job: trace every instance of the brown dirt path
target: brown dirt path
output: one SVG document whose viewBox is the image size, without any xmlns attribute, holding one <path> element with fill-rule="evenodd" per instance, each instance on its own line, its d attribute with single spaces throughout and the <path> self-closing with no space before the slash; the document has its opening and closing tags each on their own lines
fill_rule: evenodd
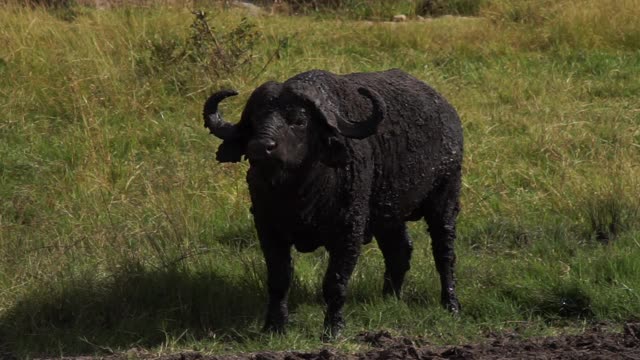
<svg viewBox="0 0 640 360">
<path fill-rule="evenodd" d="M 358 336 L 358 340 L 369 345 L 371 350 L 354 354 L 346 354 L 330 349 L 326 349 L 316 352 L 265 352 L 218 356 L 206 355 L 194 352 L 188 352 L 159 356 L 134 352 L 124 354 L 102 357 L 106 360 L 145 359 L 172 360 L 343 360 L 375 360 L 408 359 L 432 360 L 441 359 L 470 360 L 483 359 L 561 359 L 565 360 L 612 359 L 640 360 L 640 322 L 627 322 L 622 333 L 613 332 L 602 326 L 592 328 L 579 335 L 567 335 L 552 337 L 528 339 L 521 339 L 513 335 L 502 335 L 490 337 L 483 343 L 459 346 L 430 346 L 422 339 L 391 336 L 388 332 L 364 333 Z M 101 357 L 76 357 L 67 359 L 80 360 L 95 360 Z"/>
</svg>

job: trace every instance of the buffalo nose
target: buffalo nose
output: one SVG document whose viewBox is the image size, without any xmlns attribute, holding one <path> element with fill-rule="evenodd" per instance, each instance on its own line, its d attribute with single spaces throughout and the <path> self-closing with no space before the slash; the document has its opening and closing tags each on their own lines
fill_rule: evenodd
<svg viewBox="0 0 640 360">
<path fill-rule="evenodd" d="M 248 154 L 247 154 L 249 158 L 260 159 L 265 158 L 270 156 L 273 151 L 277 148 L 277 144 L 274 140 L 270 139 L 262 139 L 260 140 L 255 140 L 250 142 L 248 148 Z"/>
</svg>

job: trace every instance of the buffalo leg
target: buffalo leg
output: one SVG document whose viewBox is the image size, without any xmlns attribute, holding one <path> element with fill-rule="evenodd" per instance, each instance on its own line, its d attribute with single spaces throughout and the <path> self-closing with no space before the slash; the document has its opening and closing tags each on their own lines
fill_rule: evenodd
<svg viewBox="0 0 640 360">
<path fill-rule="evenodd" d="M 404 222 L 380 229 L 376 229 L 375 236 L 379 247 L 383 255 L 386 269 L 384 274 L 383 291 L 383 295 L 394 295 L 399 297 L 406 273 L 410 268 L 410 261 L 413 247 Z"/>
<path fill-rule="evenodd" d="M 440 276 L 441 290 L 441 302 L 444 307 L 454 313 L 458 313 L 461 307 L 456 295 L 454 270 L 456 259 L 454 248 L 454 244 L 456 237 L 456 220 L 459 210 L 458 196 L 460 189 L 460 185 L 459 181 L 453 181 L 445 184 L 437 193 L 437 198 L 430 202 L 432 208 L 427 211 L 425 215 L 432 241 L 432 250 L 437 270 Z"/>
<path fill-rule="evenodd" d="M 323 281 L 323 296 L 327 307 L 324 322 L 324 330 L 323 339 L 328 340 L 338 336 L 344 325 L 344 320 L 342 310 L 346 300 L 347 286 L 350 278 L 357 262 L 360 250 L 360 243 L 356 241 L 346 241 L 342 244 L 351 244 L 348 246 L 342 246 L 338 248 L 329 249 L 330 258 L 328 268 Z"/>
<path fill-rule="evenodd" d="M 293 269 L 290 252 L 290 246 L 286 245 L 276 245 L 263 242 L 262 249 L 265 259 L 267 270 L 268 301 L 266 319 L 263 331 L 284 332 L 285 326 L 288 320 L 288 307 L 287 303 L 288 293 L 291 282 Z"/>
</svg>

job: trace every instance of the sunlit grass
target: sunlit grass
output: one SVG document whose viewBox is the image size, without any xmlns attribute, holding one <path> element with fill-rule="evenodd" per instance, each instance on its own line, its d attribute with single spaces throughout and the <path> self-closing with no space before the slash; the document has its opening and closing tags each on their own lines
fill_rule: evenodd
<svg viewBox="0 0 640 360">
<path fill-rule="evenodd" d="M 264 266 L 253 228 L 244 174 L 248 164 L 217 164 L 214 159 L 217 142 L 201 125 L 201 102 L 215 89 L 234 86 L 242 94 L 224 104 L 225 116 L 237 119 L 250 91 L 267 79 L 281 80 L 314 67 L 341 73 L 399 67 L 430 83 L 453 103 L 463 118 L 465 133 L 465 173 L 458 246 L 459 291 L 464 313 L 455 319 L 438 307 L 439 287 L 424 223 L 414 223 L 409 229 L 417 247 L 402 301 L 380 296 L 383 261 L 375 244 L 367 245 L 351 282 L 345 336 L 335 346 L 351 352 L 363 346 L 353 339 L 358 332 L 385 328 L 396 334 L 421 335 L 436 343 L 457 343 L 480 339 L 486 332 L 517 329 L 527 335 L 548 334 L 594 321 L 619 321 L 640 315 L 640 243 L 640 123 L 637 1 L 613 1 L 606 6 L 596 1 L 540 3 L 485 0 L 477 18 L 447 17 L 403 24 L 368 23 L 337 16 L 264 16 L 249 19 L 261 35 L 251 64 L 220 78 L 201 62 L 178 54 L 188 47 L 193 15 L 183 7 L 116 8 L 108 11 L 78 7 L 75 19 L 61 19 L 55 12 L 7 5 L 0 7 L 0 218 L 0 335 L 2 349 L 22 355 L 95 353 L 141 347 L 157 353 L 193 349 L 215 353 L 267 349 L 313 349 L 321 347 L 322 305 L 319 289 L 327 258 L 324 251 L 295 255 L 296 276 L 291 294 L 292 322 L 286 337 L 260 334 L 264 299 Z M 210 8 L 210 24 L 221 34 L 237 28 L 245 12 Z M 289 41 L 272 56 L 284 38 Z"/>
</svg>

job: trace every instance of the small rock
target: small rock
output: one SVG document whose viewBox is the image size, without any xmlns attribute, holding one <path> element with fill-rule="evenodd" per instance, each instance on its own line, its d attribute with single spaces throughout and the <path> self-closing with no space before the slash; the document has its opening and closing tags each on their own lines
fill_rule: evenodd
<svg viewBox="0 0 640 360">
<path fill-rule="evenodd" d="M 403 14 L 393 15 L 393 21 L 396 22 L 403 22 L 407 21 L 407 16 Z"/>
<path fill-rule="evenodd" d="M 263 14 L 264 14 L 264 10 L 258 6 L 248 2 L 244 1 L 235 0 L 230 3 L 231 6 L 239 8 L 242 8 L 246 10 L 250 16 L 257 16 Z"/>
</svg>

